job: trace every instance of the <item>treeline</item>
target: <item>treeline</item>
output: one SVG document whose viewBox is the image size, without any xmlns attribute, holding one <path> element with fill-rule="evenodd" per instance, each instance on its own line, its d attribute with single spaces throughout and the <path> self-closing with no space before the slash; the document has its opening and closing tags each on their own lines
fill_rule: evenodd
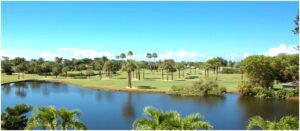
<svg viewBox="0 0 300 131">
<path fill-rule="evenodd" d="M 211 59 L 206 62 L 176 62 L 172 59 L 170 59 L 155 61 L 158 55 L 155 53 L 147 53 L 145 57 L 149 59 L 149 61 L 135 61 L 131 59 L 134 52 L 130 51 L 126 54 L 122 53 L 115 58 L 117 59 L 109 59 L 104 56 L 99 58 L 89 59 L 91 58 L 75 59 L 77 58 L 69 59 L 65 59 L 60 57 L 56 57 L 54 61 L 48 61 L 43 59 L 43 58 L 27 60 L 21 57 L 17 57 L 13 59 L 9 59 L 8 57 L 3 57 L 2 64 L 2 73 L 7 73 L 5 74 L 10 75 L 13 73 L 18 73 L 18 79 L 24 77 L 24 74 L 37 74 L 42 75 L 46 77 L 50 75 L 58 76 L 59 75 L 67 77 L 69 76 L 73 77 L 74 75 L 67 73 L 70 71 L 80 71 L 79 75 L 83 77 L 83 71 L 85 71 L 85 76 L 95 75 L 96 70 L 98 74 L 100 79 L 102 79 L 102 75 L 104 75 L 109 78 L 110 78 L 124 67 L 129 60 L 134 64 L 131 72 L 133 77 L 137 79 L 145 78 L 144 70 L 151 70 L 151 72 L 157 71 L 155 72 L 161 71 L 161 76 L 163 80 L 173 80 L 174 72 L 178 72 L 178 78 L 184 78 L 186 73 L 188 74 L 192 74 L 192 72 L 196 72 L 196 70 L 201 68 L 205 70 L 205 78 L 208 78 L 209 74 L 209 70 L 211 70 L 215 73 L 218 73 L 221 66 L 234 65 L 232 61 L 228 62 L 222 58 L 219 57 Z M 187 69 L 189 69 L 189 72 L 183 72 Z M 125 59 L 127 56 L 127 60 Z"/>
</svg>

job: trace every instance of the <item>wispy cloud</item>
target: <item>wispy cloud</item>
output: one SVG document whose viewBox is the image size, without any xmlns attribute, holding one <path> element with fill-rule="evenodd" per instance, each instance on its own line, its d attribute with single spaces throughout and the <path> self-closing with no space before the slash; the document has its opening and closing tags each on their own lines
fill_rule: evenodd
<svg viewBox="0 0 300 131">
<path fill-rule="evenodd" d="M 91 49 L 87 49 L 71 48 L 60 48 L 57 50 L 64 52 L 68 52 L 72 53 L 72 56 L 81 58 L 92 58 L 106 56 L 110 58 L 114 57 L 113 56 L 113 54 L 108 52 L 104 52 L 98 51 Z"/>
</svg>

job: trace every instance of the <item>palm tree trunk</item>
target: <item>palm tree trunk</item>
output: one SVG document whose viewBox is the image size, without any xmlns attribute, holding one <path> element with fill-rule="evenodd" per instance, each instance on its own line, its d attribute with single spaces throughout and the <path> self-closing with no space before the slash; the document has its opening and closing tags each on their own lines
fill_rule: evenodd
<svg viewBox="0 0 300 131">
<path fill-rule="evenodd" d="M 67 77 L 67 71 L 65 77 L 66 79 Z"/>
<path fill-rule="evenodd" d="M 217 81 L 218 77 L 218 69 L 216 69 L 216 76 L 215 80 Z"/>
<path fill-rule="evenodd" d="M 134 78 L 135 77 L 134 74 L 135 71 L 132 71 L 132 77 Z"/>
<path fill-rule="evenodd" d="M 179 80 L 180 78 L 180 68 L 178 71 L 179 75 L 178 73 L 179 78 L 178 76 Z"/>
<path fill-rule="evenodd" d="M 20 73 L 18 71 L 18 79 L 20 79 Z"/>
<path fill-rule="evenodd" d="M 102 74 L 100 69 L 99 74 L 99 78 L 101 81 L 102 77 Z"/>
<path fill-rule="evenodd" d="M 132 88 L 131 81 L 131 72 L 128 72 L 128 87 Z"/>
<path fill-rule="evenodd" d="M 143 70 L 143 80 L 144 78 L 144 68 Z"/>
<path fill-rule="evenodd" d="M 162 80 L 164 80 L 164 70 L 162 68 Z"/>
<path fill-rule="evenodd" d="M 167 70 L 167 81 L 169 77 L 169 70 Z"/>
<path fill-rule="evenodd" d="M 141 74 L 139 69 L 138 74 L 138 80 L 140 80 L 140 74 Z"/>
</svg>

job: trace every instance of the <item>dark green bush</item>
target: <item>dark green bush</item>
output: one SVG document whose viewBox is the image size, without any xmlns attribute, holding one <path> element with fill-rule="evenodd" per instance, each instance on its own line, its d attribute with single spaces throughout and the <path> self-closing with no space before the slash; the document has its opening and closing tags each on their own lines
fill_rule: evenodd
<svg viewBox="0 0 300 131">
<path fill-rule="evenodd" d="M 87 79 L 87 76 L 74 76 L 71 78 L 78 79 Z"/>
<path fill-rule="evenodd" d="M 220 73 L 229 74 L 239 73 L 239 69 L 238 68 L 228 67 L 223 67 L 222 72 Z"/>
<path fill-rule="evenodd" d="M 192 84 L 194 85 L 192 86 L 172 86 L 169 92 L 168 90 L 169 95 L 170 94 L 182 95 L 187 96 L 194 96 L 211 95 L 221 95 L 225 93 L 226 93 L 226 88 L 222 87 L 221 87 L 214 81 L 205 81 L 201 80 Z"/>
</svg>

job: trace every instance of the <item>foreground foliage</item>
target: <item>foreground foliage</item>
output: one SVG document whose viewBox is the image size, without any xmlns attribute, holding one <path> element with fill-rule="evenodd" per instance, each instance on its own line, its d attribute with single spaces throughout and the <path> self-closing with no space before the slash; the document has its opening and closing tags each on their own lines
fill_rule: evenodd
<svg viewBox="0 0 300 131">
<path fill-rule="evenodd" d="M 28 119 L 26 116 L 26 113 L 30 112 L 32 109 L 32 107 L 25 104 L 19 104 L 12 108 L 8 107 L 6 108 L 4 113 L 1 114 L 1 128 L 5 130 L 22 130 L 26 127 Z"/>
<path fill-rule="evenodd" d="M 49 130 L 56 130 L 60 129 L 62 130 L 77 129 L 75 130 L 80 129 L 78 130 L 86 129 L 85 125 L 78 120 L 79 112 L 80 111 L 74 110 L 68 111 L 67 109 L 63 108 L 59 110 L 52 106 L 48 107 L 38 107 L 34 109 L 32 118 L 29 119 L 28 122 L 26 129 L 27 129 L 31 130 L 37 128 L 41 128 Z"/>
<path fill-rule="evenodd" d="M 297 130 L 299 129 L 298 120 L 296 117 L 291 116 L 287 116 L 283 117 L 278 121 L 271 121 L 265 120 L 261 117 L 259 116 L 255 116 L 250 118 L 247 125 L 247 129 L 253 129 L 254 127 L 258 127 L 264 130 Z"/>
<path fill-rule="evenodd" d="M 174 111 L 170 111 L 164 112 L 161 110 L 156 109 L 152 107 L 145 107 L 144 112 L 147 115 L 137 120 L 133 123 L 133 129 L 138 130 L 186 130 L 205 129 L 211 129 L 213 128 L 208 122 L 204 121 L 202 116 L 198 113 L 194 114 L 191 114 L 183 118 L 178 112 Z"/>
<path fill-rule="evenodd" d="M 172 86 L 170 91 L 167 92 L 170 94 L 172 94 L 186 96 L 195 96 L 212 95 L 224 95 L 222 94 L 226 93 L 226 88 L 222 87 L 221 87 L 216 83 L 218 82 L 212 81 L 208 81 L 210 80 L 204 81 L 205 80 L 201 80 L 197 82 L 195 82 L 194 81 L 193 86 Z"/>
</svg>

